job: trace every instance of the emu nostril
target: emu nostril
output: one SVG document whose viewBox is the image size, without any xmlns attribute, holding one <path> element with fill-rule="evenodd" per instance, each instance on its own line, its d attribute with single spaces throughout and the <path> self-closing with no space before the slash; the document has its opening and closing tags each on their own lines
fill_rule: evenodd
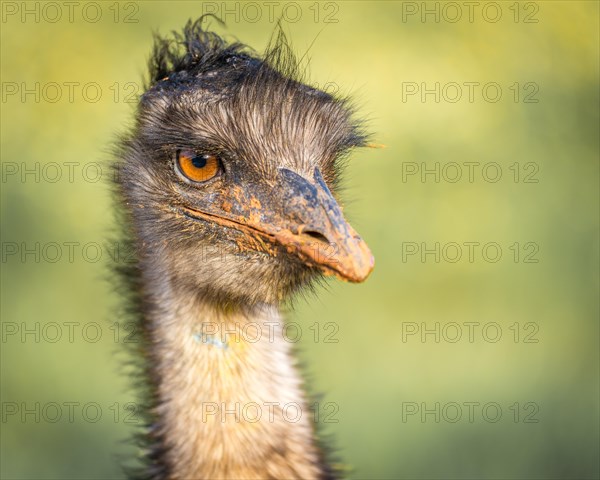
<svg viewBox="0 0 600 480">
<path fill-rule="evenodd" d="M 308 230 L 310 231 L 303 231 L 302 233 L 315 239 L 315 240 L 323 242 L 329 244 L 329 240 L 322 234 L 316 231 L 312 231 Z"/>
</svg>

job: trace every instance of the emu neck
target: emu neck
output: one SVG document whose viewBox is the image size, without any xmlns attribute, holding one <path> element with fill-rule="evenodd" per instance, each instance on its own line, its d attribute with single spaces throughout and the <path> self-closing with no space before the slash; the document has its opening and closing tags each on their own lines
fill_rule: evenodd
<svg viewBox="0 0 600 480">
<path fill-rule="evenodd" d="M 159 414 L 162 437 L 166 443 L 168 468 L 173 479 L 215 479 L 322 478 L 326 476 L 321 464 L 321 457 L 315 441 L 312 420 L 302 388 L 302 381 L 296 370 L 290 350 L 291 346 L 282 336 L 283 322 L 275 306 L 263 305 L 243 310 L 224 311 L 189 294 L 174 291 L 163 284 L 159 301 L 160 311 L 155 311 L 149 318 L 156 372 L 158 377 Z"/>
</svg>

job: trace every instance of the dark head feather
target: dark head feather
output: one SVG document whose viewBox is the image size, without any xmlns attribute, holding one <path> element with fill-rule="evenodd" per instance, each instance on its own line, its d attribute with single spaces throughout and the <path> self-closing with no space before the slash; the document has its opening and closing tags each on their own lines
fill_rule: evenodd
<svg viewBox="0 0 600 480">
<path fill-rule="evenodd" d="M 285 135 L 283 131 L 275 132 L 282 120 L 318 138 L 320 132 L 327 143 L 323 157 L 331 161 L 330 168 L 324 168 L 324 177 L 333 185 L 338 179 L 332 170 L 335 159 L 341 157 L 349 148 L 365 146 L 367 138 L 364 128 L 354 117 L 354 110 L 350 99 L 332 95 L 309 85 L 306 79 L 306 69 L 300 65 L 282 29 L 279 24 L 269 43 L 265 53 L 261 56 L 245 45 L 238 42 L 229 43 L 215 33 L 203 29 L 209 15 L 205 15 L 194 21 L 189 20 L 181 33 L 173 31 L 171 37 L 155 36 L 153 53 L 149 63 L 149 79 L 146 92 L 142 98 L 142 106 L 149 105 L 151 109 L 155 101 L 169 96 L 207 103 L 229 99 L 238 119 L 259 107 L 261 118 L 271 120 L 267 127 L 270 132 Z M 190 99 L 189 92 L 202 92 L 202 98 Z M 312 124 L 308 123 L 315 120 L 322 125 Z"/>
</svg>

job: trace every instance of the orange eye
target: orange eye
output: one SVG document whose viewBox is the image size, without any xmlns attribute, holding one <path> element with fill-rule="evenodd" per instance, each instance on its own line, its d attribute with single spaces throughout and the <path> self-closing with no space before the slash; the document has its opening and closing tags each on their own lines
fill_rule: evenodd
<svg viewBox="0 0 600 480">
<path fill-rule="evenodd" d="M 208 154 L 204 155 L 197 155 L 191 151 L 182 150 L 177 152 L 177 165 L 181 173 L 190 180 L 194 182 L 205 182 L 216 176 L 220 170 L 220 164 L 218 156 Z"/>
</svg>

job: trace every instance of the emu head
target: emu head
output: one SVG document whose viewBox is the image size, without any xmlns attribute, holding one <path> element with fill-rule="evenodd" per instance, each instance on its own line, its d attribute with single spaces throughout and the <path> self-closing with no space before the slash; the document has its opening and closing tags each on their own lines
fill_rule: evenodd
<svg viewBox="0 0 600 480">
<path fill-rule="evenodd" d="M 354 282 L 363 281 L 373 268 L 373 259 L 367 246 L 347 222 L 335 197 L 341 161 L 351 148 L 364 145 L 365 138 L 346 101 L 301 83 L 297 65 L 281 33 L 262 59 L 240 44 L 228 44 L 215 34 L 202 29 L 202 18 L 169 39 L 157 38 L 150 66 L 150 82 L 140 102 L 133 133 L 123 141 L 118 177 L 120 190 L 133 221 L 140 261 L 146 270 L 153 269 L 182 286 L 226 304 L 237 303 L 278 302 L 298 288 L 327 273 Z"/>
</svg>

